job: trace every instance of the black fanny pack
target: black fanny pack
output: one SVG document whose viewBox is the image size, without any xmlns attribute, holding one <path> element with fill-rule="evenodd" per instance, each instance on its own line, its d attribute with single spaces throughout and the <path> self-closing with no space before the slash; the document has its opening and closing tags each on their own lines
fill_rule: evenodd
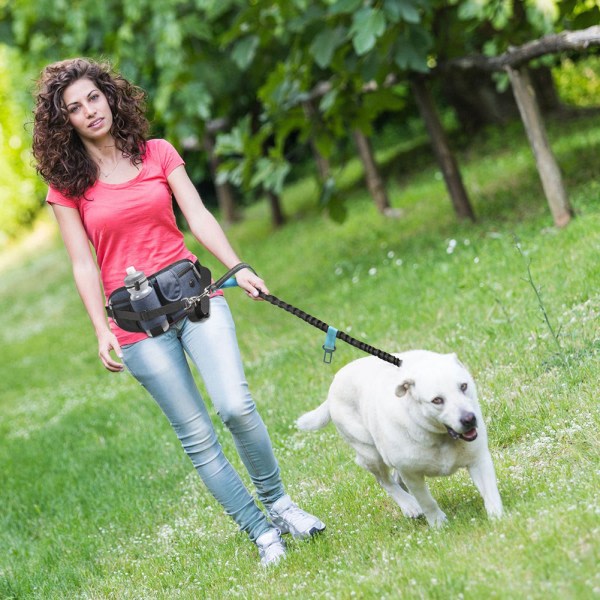
<svg viewBox="0 0 600 600">
<path fill-rule="evenodd" d="M 202 321 L 210 316 L 210 300 L 208 294 L 204 294 L 211 284 L 211 276 L 210 269 L 184 258 L 147 277 L 149 285 L 153 288 L 161 306 L 138 312 L 133 308 L 129 291 L 125 285 L 112 292 L 108 300 L 107 313 L 121 329 L 131 332 L 145 332 L 152 336 L 160 335 L 176 322 L 187 316 L 191 321 Z M 161 324 L 148 328 L 148 323 L 158 322 Z"/>
</svg>

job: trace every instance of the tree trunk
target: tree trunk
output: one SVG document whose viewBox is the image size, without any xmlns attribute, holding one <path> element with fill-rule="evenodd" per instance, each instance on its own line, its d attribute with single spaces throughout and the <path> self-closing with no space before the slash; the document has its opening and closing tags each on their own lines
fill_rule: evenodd
<svg viewBox="0 0 600 600">
<path fill-rule="evenodd" d="M 277 194 L 270 190 L 266 190 L 266 193 L 269 200 L 271 211 L 272 223 L 275 228 L 281 227 L 285 222 L 285 217 L 282 210 L 281 205 L 280 198 Z"/>
<path fill-rule="evenodd" d="M 393 214 L 381 175 L 375 161 L 372 148 L 370 141 L 360 130 L 357 129 L 352 133 L 358 150 L 359 156 L 363 164 L 367 186 L 370 193 L 379 212 L 387 216 Z"/>
<path fill-rule="evenodd" d="M 437 160 L 443 175 L 455 212 L 459 219 L 467 218 L 474 221 L 475 216 L 465 189 L 457 163 L 451 150 L 445 133 L 434 106 L 432 98 L 423 78 L 417 76 L 410 79 L 412 90 L 420 112 L 425 122 Z"/>
<path fill-rule="evenodd" d="M 544 191 L 556 226 L 563 227 L 569 223 L 573 215 L 563 182 L 561 173 L 548 141 L 536 96 L 526 66 L 519 69 L 506 67 L 509 76 L 515 97 L 537 165 Z"/>
<path fill-rule="evenodd" d="M 231 185 L 227 182 L 221 184 L 217 183 L 217 172 L 219 164 L 219 159 L 214 152 L 214 140 L 212 136 L 207 133 L 204 138 L 203 143 L 204 148 L 208 155 L 209 159 L 209 165 L 216 192 L 219 210 L 225 224 L 230 225 L 240 220 L 239 214 L 236 209 L 234 193 Z"/>
<path fill-rule="evenodd" d="M 330 165 L 329 160 L 320 153 L 314 140 L 314 136 L 310 135 L 309 142 L 313 154 L 321 182 L 325 182 L 329 179 L 330 173 Z M 308 101 L 303 102 L 304 113 L 310 122 L 314 122 L 318 117 L 317 111 L 315 109 L 312 101 L 308 100 Z"/>
</svg>

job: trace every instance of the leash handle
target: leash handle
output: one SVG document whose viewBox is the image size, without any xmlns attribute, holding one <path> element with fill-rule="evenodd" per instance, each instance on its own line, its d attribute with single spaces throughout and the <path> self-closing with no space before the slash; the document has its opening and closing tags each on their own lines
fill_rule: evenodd
<svg viewBox="0 0 600 600">
<path fill-rule="evenodd" d="M 228 278 L 223 284 L 219 286 L 219 289 L 237 287 L 237 280 L 233 277 Z"/>
<path fill-rule="evenodd" d="M 220 278 L 206 289 L 211 293 L 223 287 L 234 287 L 238 284 L 233 276 L 239 271 L 245 268 L 247 268 L 256 274 L 256 272 L 251 266 L 246 263 L 240 263 L 229 270 Z M 232 278 L 235 283 L 230 282 Z"/>
</svg>

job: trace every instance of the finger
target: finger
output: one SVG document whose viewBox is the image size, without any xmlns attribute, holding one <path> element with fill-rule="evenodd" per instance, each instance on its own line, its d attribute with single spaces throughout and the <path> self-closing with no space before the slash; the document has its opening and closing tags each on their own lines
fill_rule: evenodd
<svg viewBox="0 0 600 600">
<path fill-rule="evenodd" d="M 109 351 L 101 351 L 99 354 L 104 367 L 111 372 L 115 372 L 122 371 L 124 367 L 122 363 L 112 358 Z"/>
<path fill-rule="evenodd" d="M 265 294 L 269 294 L 268 288 L 262 279 L 256 279 L 258 280 L 252 282 L 252 284 L 256 290 L 258 290 L 264 293 Z"/>
<path fill-rule="evenodd" d="M 123 354 L 120 345 L 116 339 L 115 337 L 115 341 L 113 343 L 113 348 L 118 358 L 121 359 L 123 358 Z"/>
<path fill-rule="evenodd" d="M 102 362 L 104 367 L 111 372 L 115 372 L 122 371 L 124 367 L 122 363 L 118 362 L 110 357 L 106 358 L 101 357 Z"/>
</svg>

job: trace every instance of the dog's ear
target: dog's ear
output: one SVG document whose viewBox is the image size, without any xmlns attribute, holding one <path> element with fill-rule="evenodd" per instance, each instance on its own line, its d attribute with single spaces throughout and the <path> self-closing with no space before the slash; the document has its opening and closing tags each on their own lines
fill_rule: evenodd
<svg viewBox="0 0 600 600">
<path fill-rule="evenodd" d="M 456 353 L 450 353 L 449 356 L 453 358 L 456 363 L 461 367 L 466 369 L 465 365 L 464 365 L 458 357 Z"/>
<path fill-rule="evenodd" d="M 395 394 L 399 397 L 403 397 L 408 393 L 409 389 L 415 385 L 414 381 L 410 379 L 407 379 L 396 387 Z"/>
</svg>

